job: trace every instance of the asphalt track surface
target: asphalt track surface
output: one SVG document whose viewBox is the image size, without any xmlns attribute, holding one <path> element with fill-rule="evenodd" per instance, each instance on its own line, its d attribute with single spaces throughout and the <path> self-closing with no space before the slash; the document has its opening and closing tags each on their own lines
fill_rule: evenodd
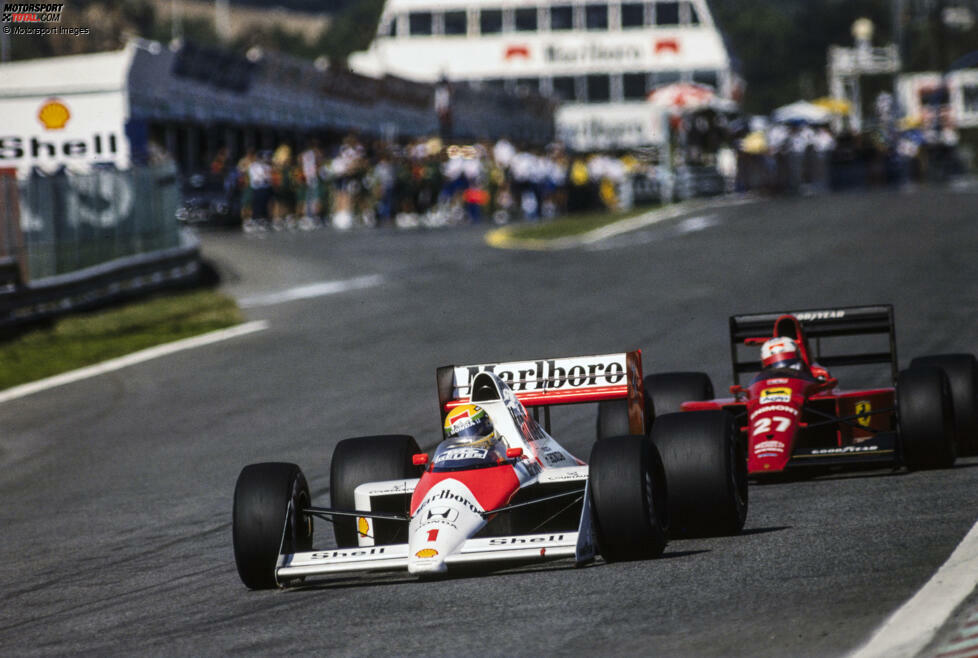
<svg viewBox="0 0 978 658">
<path fill-rule="evenodd" d="M 726 319 L 731 313 L 889 302 L 896 306 L 898 346 L 902 365 L 917 354 L 978 349 L 978 195 L 924 189 L 913 194 L 873 193 L 759 202 L 702 211 L 591 247 L 548 253 L 495 250 L 484 245 L 482 227 L 417 232 L 375 231 L 204 235 L 204 252 L 224 275 L 225 290 L 244 299 L 301 285 L 379 275 L 379 284 L 331 295 L 251 307 L 248 316 L 271 324 L 261 332 L 165 357 L 0 404 L 0 655 L 221 655 L 225 654 L 468 655 L 841 656 L 857 647 L 942 564 L 978 518 L 978 459 L 963 460 L 951 471 L 908 473 L 883 471 L 752 488 L 747 528 L 741 536 L 671 542 L 661 560 L 580 568 L 561 562 L 424 583 L 402 575 L 345 576 L 293 591 L 250 592 L 240 584 L 233 564 L 230 520 L 233 485 L 242 465 L 260 460 L 292 461 L 302 465 L 318 502 L 327 504 L 330 454 L 337 440 L 361 434 L 406 432 L 430 448 L 439 434 L 434 369 L 445 364 L 599 353 L 643 348 L 646 371 L 705 369 L 721 391 L 730 382 Z M 586 460 L 594 432 L 593 406 L 555 411 L 555 436 Z M 331 531 L 320 523 L 317 544 L 331 546 Z M 877 382 L 853 373 L 851 384 Z"/>
</svg>

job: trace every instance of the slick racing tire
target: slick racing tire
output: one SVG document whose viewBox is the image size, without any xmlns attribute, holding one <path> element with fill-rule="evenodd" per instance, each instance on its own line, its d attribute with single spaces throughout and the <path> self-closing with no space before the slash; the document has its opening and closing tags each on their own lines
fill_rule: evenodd
<svg viewBox="0 0 978 658">
<path fill-rule="evenodd" d="M 330 484 L 332 507 L 339 510 L 356 510 L 354 491 L 362 483 L 420 477 L 424 467 L 412 465 L 412 456 L 421 452 L 415 439 L 407 435 L 382 435 L 346 439 L 337 443 L 332 456 L 330 472 Z M 375 545 L 388 544 L 407 540 L 406 525 L 402 522 L 373 519 Z M 338 548 L 353 547 L 358 545 L 357 519 L 352 517 L 335 517 L 334 530 Z M 408 509 L 382 511 L 401 511 L 407 513 Z"/>
<path fill-rule="evenodd" d="M 654 445 L 645 436 L 623 436 L 595 443 L 590 454 L 588 486 L 590 493 L 598 550 L 607 562 L 648 559 L 661 556 L 667 542 L 668 528 L 668 500 L 665 477 L 660 459 Z"/>
<path fill-rule="evenodd" d="M 596 437 L 598 441 L 604 440 L 613 437 L 625 436 L 630 434 L 630 424 L 628 410 L 628 401 L 624 399 L 600 401 L 598 407 Z"/>
<path fill-rule="evenodd" d="M 682 402 L 707 400 L 714 398 L 714 391 L 712 383 L 708 375 L 700 372 L 672 372 L 647 375 L 643 380 L 646 402 L 646 412 L 651 418 L 680 411 Z"/>
<path fill-rule="evenodd" d="M 948 379 L 943 370 L 935 366 L 922 365 L 900 372 L 897 381 L 897 409 L 900 440 L 904 464 L 911 470 L 947 468 L 952 466 L 956 457 L 954 433 L 954 418 Z"/>
<path fill-rule="evenodd" d="M 746 446 L 735 427 L 733 416 L 727 412 L 710 410 L 675 413 L 659 416 L 652 428 L 651 437 L 662 458 L 669 495 L 671 529 L 675 537 L 698 537 L 736 534 L 743 528 L 748 510 L 748 482 Z"/>
<path fill-rule="evenodd" d="M 300 512 L 310 504 L 310 495 L 306 480 L 299 466 L 289 463 L 270 462 L 248 465 L 241 471 L 235 487 L 232 526 L 234 556 L 239 575 L 243 583 L 250 589 L 267 589 L 277 587 L 275 572 L 280 552 L 286 554 L 311 550 L 313 534 L 313 518 Z"/>
<path fill-rule="evenodd" d="M 937 366 L 943 370 L 949 381 L 954 416 L 955 432 L 958 456 L 974 455 L 978 453 L 978 361 L 973 354 L 943 354 L 916 358 L 911 361 L 910 368 L 926 365 Z"/>
</svg>

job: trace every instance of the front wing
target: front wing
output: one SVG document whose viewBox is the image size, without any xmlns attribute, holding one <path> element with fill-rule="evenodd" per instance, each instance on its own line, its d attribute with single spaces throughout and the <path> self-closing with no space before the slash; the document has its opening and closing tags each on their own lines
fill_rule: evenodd
<svg viewBox="0 0 978 658">
<path fill-rule="evenodd" d="M 409 544 L 390 545 L 315 551 L 281 555 L 276 568 L 276 580 L 280 583 L 293 578 L 356 571 L 407 569 Z M 465 541 L 458 553 L 448 556 L 445 561 L 449 565 L 469 563 L 573 557 L 588 559 L 587 555 L 579 550 L 579 531 L 558 533 L 505 536 L 499 537 L 475 538 Z"/>
</svg>

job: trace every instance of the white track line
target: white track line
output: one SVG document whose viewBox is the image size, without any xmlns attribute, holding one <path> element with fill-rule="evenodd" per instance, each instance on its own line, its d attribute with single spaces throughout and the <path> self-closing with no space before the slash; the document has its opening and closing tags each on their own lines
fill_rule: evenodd
<svg viewBox="0 0 978 658">
<path fill-rule="evenodd" d="M 214 343 L 263 330 L 268 327 L 268 321 L 254 321 L 223 329 L 152 347 L 86 367 L 8 389 L 0 392 L 0 403 L 66 384 L 89 378 L 173 353 Z"/>
<path fill-rule="evenodd" d="M 978 523 L 976 523 L 948 559 L 917 593 L 886 620 L 869 641 L 853 653 L 850 658 L 909 658 L 916 655 L 928 644 L 958 606 L 975 588 L 978 583 Z"/>
<path fill-rule="evenodd" d="M 241 308 L 251 308 L 276 304 L 291 301 L 311 298 L 371 287 L 381 284 L 383 280 L 382 275 L 374 274 L 346 280 L 328 281 L 299 286 L 276 292 L 241 298 L 237 301 Z"/>
</svg>

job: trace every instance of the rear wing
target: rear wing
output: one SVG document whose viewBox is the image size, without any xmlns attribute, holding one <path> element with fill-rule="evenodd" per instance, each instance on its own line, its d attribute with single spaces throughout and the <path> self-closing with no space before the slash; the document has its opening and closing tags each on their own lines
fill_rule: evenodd
<svg viewBox="0 0 978 658">
<path fill-rule="evenodd" d="M 548 408 L 553 405 L 577 404 L 615 400 L 627 400 L 631 430 L 634 434 L 644 434 L 644 398 L 641 350 L 626 353 L 469 365 L 448 365 L 437 368 L 437 382 L 440 412 L 443 416 L 451 408 L 470 401 L 474 377 L 481 372 L 492 372 L 505 382 L 524 406 Z"/>
<path fill-rule="evenodd" d="M 784 314 L 794 315 L 800 323 L 809 342 L 809 348 L 814 347 L 811 358 L 826 367 L 863 365 L 881 363 L 889 363 L 894 382 L 898 373 L 893 308 L 891 304 L 879 305 L 772 312 L 730 316 L 729 323 L 734 383 L 739 384 L 740 373 L 758 372 L 761 368 L 758 347 L 754 346 L 751 359 L 740 360 L 738 349 L 750 338 L 770 337 L 776 320 Z M 880 335 L 887 335 L 888 351 L 822 354 L 822 339 L 831 337 Z"/>
</svg>

